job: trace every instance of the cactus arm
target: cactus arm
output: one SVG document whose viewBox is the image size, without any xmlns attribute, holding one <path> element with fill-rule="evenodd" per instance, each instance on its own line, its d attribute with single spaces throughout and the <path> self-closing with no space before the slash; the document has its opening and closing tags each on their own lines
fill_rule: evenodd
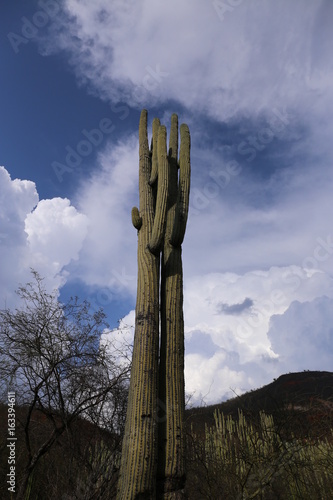
<svg viewBox="0 0 333 500">
<path fill-rule="evenodd" d="M 132 223 L 135 228 L 139 231 L 142 225 L 142 219 L 139 213 L 139 211 L 137 207 L 133 207 L 132 210 L 131 214 L 132 218 Z"/>
<path fill-rule="evenodd" d="M 179 164 L 180 169 L 179 174 L 179 184 L 178 195 L 175 218 L 171 237 L 170 241 L 173 246 L 177 247 L 181 245 L 183 241 L 185 233 L 188 215 L 189 205 L 190 181 L 191 164 L 190 161 L 190 135 L 188 127 L 185 123 L 180 126 L 181 143 L 180 147 Z"/>
<path fill-rule="evenodd" d="M 169 158 L 175 161 L 177 161 L 178 151 L 178 116 L 174 113 L 171 117 L 171 127 L 170 131 L 169 148 Z"/>
<path fill-rule="evenodd" d="M 160 126 L 158 132 L 157 148 L 158 162 L 158 184 L 154 223 L 151 236 L 148 247 L 151 252 L 156 255 L 160 252 L 165 230 L 169 183 L 169 170 L 166 143 L 166 126 Z"/>
<path fill-rule="evenodd" d="M 151 175 L 149 183 L 152 186 L 156 181 L 158 177 L 158 134 L 160 125 L 160 121 L 157 117 L 153 121 L 152 129 L 153 133 L 151 145 L 152 159 L 152 168 Z"/>
<path fill-rule="evenodd" d="M 143 109 L 140 116 L 139 129 L 139 161 L 145 156 L 149 156 L 148 134 L 147 131 L 147 123 L 148 115 L 147 110 Z M 140 165 L 142 168 L 142 163 Z"/>
</svg>

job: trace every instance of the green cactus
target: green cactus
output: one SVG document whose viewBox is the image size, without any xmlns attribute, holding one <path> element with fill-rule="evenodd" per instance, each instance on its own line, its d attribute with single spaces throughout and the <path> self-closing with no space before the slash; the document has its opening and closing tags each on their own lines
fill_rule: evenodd
<svg viewBox="0 0 333 500">
<path fill-rule="evenodd" d="M 179 164 L 177 160 L 178 150 L 178 120 L 177 115 L 172 115 L 169 148 L 169 161 L 170 183 L 166 224 L 161 266 L 161 339 L 159 377 L 159 396 L 160 410 L 158 472 L 158 491 L 160 496 L 165 499 L 176 498 L 184 488 L 185 478 L 185 447 L 183 426 L 185 405 L 184 380 L 184 332 L 183 309 L 183 286 L 181 245 L 184 237 L 188 212 L 190 180 L 190 137 L 187 125 L 182 125 L 180 130 L 181 140 Z"/>
<path fill-rule="evenodd" d="M 281 498 L 309 500 L 313 498 L 331 498 L 333 478 L 332 455 L 333 457 L 332 431 L 327 432 L 327 436 L 319 439 L 303 438 L 296 438 L 293 434 L 287 439 L 283 438 L 271 415 L 260 412 L 257 422 L 249 422 L 240 410 L 237 420 L 225 415 L 218 410 L 214 414 L 215 424 L 211 427 L 206 426 L 205 432 L 204 467 L 201 471 L 206 472 L 207 493 L 201 498 L 217 498 L 216 492 L 223 491 L 225 498 L 242 498 L 247 499 L 264 498 Z M 198 480 L 201 485 L 205 481 L 204 474 L 198 474 Z M 199 442 L 200 438 L 193 435 L 194 441 Z"/>
<path fill-rule="evenodd" d="M 128 406 L 123 444 L 118 491 L 118 500 L 127 500 L 139 498 L 179 498 L 182 494 L 185 478 L 184 447 L 184 348 L 183 293 L 181 247 L 185 232 L 188 212 L 190 177 L 190 139 L 188 127 L 182 124 L 180 131 L 181 138 L 180 157 L 178 163 L 178 119 L 176 115 L 172 115 L 169 149 L 168 154 L 166 143 L 166 129 L 158 119 L 154 119 L 152 143 L 149 151 L 147 132 L 147 111 L 143 110 L 140 117 L 139 134 L 139 187 L 140 209 L 132 208 L 132 222 L 138 233 L 138 280 L 134 344 Z M 161 318 L 161 342 L 159 345 L 159 322 Z M 161 251 L 161 288 L 159 281 Z"/>
<path fill-rule="evenodd" d="M 160 257 L 149 250 L 153 231 L 156 240 L 157 228 L 155 223 L 156 190 L 150 186 L 151 168 L 151 153 L 148 146 L 147 125 L 147 111 L 142 111 L 139 128 L 139 184 L 140 212 L 136 207 L 132 211 L 132 220 L 135 227 L 138 231 L 138 275 L 135 332 L 132 366 L 126 422 L 122 451 L 122 456 L 118 492 L 118 498 L 125 500 L 137 498 L 141 494 L 154 499 L 155 493 L 155 481 L 157 462 L 157 427 L 156 423 L 158 384 L 159 326 L 159 289 Z M 158 138 L 154 137 L 155 143 Z"/>
</svg>

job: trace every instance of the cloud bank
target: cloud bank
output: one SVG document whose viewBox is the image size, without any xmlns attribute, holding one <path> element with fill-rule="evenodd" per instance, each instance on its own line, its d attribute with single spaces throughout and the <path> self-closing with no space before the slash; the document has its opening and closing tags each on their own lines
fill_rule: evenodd
<svg viewBox="0 0 333 500">
<path fill-rule="evenodd" d="M 89 229 L 81 252 L 79 261 L 72 270 L 72 277 L 80 278 L 85 284 L 93 286 L 102 286 L 117 290 L 119 294 L 124 292 L 134 294 L 136 287 L 136 271 L 137 267 L 136 258 L 136 232 L 131 223 L 131 207 L 138 203 L 137 185 L 138 181 L 138 138 L 130 136 L 126 141 L 107 145 L 100 153 L 98 159 L 98 168 L 93 171 L 87 182 L 81 183 L 75 196 L 75 204 L 81 212 L 85 214 L 89 222 Z"/>
<path fill-rule="evenodd" d="M 294 266 L 282 268 L 272 268 L 267 271 L 252 271 L 242 275 L 231 273 L 212 274 L 190 278 L 184 291 L 185 341 L 185 372 L 186 390 L 192 397 L 193 404 L 213 404 L 268 383 L 274 378 L 286 372 L 311 369 L 333 370 L 333 363 L 329 348 L 333 333 L 332 326 L 333 280 L 323 272 L 307 270 Z M 104 333 L 103 342 L 115 343 L 120 350 L 122 343 L 132 344 L 134 331 L 134 310 L 121 321 L 118 329 Z M 244 306 L 234 308 L 235 304 Z"/>
<path fill-rule="evenodd" d="M 87 232 L 87 218 L 73 207 L 68 199 L 54 198 L 50 200 L 39 200 L 35 183 L 27 180 L 12 179 L 4 167 L 0 167 L 0 175 L 1 195 L 0 199 L 1 215 L 0 219 L 1 249 L 2 260 L 1 264 L 0 297 L 2 303 L 1 307 L 7 306 L 12 307 L 16 304 L 15 291 L 19 285 L 31 280 L 30 268 L 37 270 L 46 280 L 47 287 L 51 290 L 63 284 L 65 277 L 64 268 L 73 259 L 77 259 L 78 255 Z"/>
<path fill-rule="evenodd" d="M 172 99 L 183 103 L 186 107 L 200 109 L 224 120 L 240 111 L 252 113 L 282 103 L 287 106 L 304 99 L 306 95 L 328 90 L 329 85 L 328 70 L 332 72 L 332 64 L 327 68 L 325 55 L 330 49 L 329 37 L 330 27 L 328 19 L 332 14 L 332 5 L 328 0 L 311 2 L 304 0 L 295 0 L 292 4 L 286 0 L 273 4 L 267 0 L 240 3 L 222 14 L 221 2 L 184 1 L 181 5 L 174 0 L 166 4 L 160 1 L 145 0 L 138 5 L 133 0 L 117 1 L 98 0 L 92 4 L 76 0 L 66 0 L 63 4 L 66 15 L 64 24 L 55 27 L 58 47 L 69 52 L 78 76 L 103 95 L 115 100 L 123 100 L 130 104 L 143 105 L 148 94 L 160 99 Z"/>
<path fill-rule="evenodd" d="M 331 224 L 333 104 L 332 24 L 333 4 L 330 0 L 296 0 L 233 2 L 169 1 L 98 0 L 94 1 L 64 0 L 62 13 L 49 27 L 48 35 L 39 39 L 39 48 L 45 56 L 61 51 L 75 72 L 78 83 L 95 95 L 111 103 L 123 102 L 127 106 L 156 108 L 167 125 L 171 110 L 179 108 L 181 119 L 189 123 L 192 140 L 192 180 L 189 222 L 183 249 L 185 289 L 186 363 L 187 392 L 194 393 L 196 401 L 212 402 L 270 381 L 277 374 L 298 369 L 333 369 L 327 348 L 331 333 L 332 270 L 333 240 Z M 72 201 L 60 199 L 38 201 L 35 183 L 10 179 L 4 170 L 4 196 L 1 234 L 6 234 L 5 250 L 4 286 L 11 281 L 10 268 L 17 275 L 31 263 L 58 276 L 64 268 L 70 277 L 91 286 L 110 287 L 121 295 L 134 297 L 136 284 L 136 237 L 130 221 L 130 209 L 137 201 L 137 139 L 131 136 L 121 142 L 109 141 L 88 178 L 78 184 Z M 133 323 L 133 311 L 125 320 Z"/>
</svg>

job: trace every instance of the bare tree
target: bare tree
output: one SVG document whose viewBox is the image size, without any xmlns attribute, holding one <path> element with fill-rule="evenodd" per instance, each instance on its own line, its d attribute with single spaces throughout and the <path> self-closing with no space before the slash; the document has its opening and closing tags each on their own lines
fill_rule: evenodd
<svg viewBox="0 0 333 500">
<path fill-rule="evenodd" d="M 14 311 L 7 308 L 0 312 L 0 355 L 1 401 L 6 402 L 8 391 L 15 391 L 17 405 L 24 408 L 22 426 L 24 434 L 26 462 L 20 481 L 18 496 L 22 498 L 30 484 L 34 469 L 39 461 L 53 446 L 64 432 L 69 432 L 77 417 L 83 417 L 95 423 L 107 426 L 110 431 L 117 433 L 122 429 L 127 391 L 128 367 L 117 364 L 116 356 L 107 347 L 100 344 L 100 337 L 105 325 L 105 314 L 100 310 L 90 314 L 88 302 L 80 303 L 77 298 L 62 304 L 58 301 L 56 292 L 47 293 L 42 279 L 37 272 L 32 271 L 33 281 L 18 289 L 17 293 L 21 301 L 21 306 Z M 33 421 L 37 415 L 42 415 L 47 424 L 48 432 L 43 434 L 43 439 L 36 440 Z"/>
</svg>

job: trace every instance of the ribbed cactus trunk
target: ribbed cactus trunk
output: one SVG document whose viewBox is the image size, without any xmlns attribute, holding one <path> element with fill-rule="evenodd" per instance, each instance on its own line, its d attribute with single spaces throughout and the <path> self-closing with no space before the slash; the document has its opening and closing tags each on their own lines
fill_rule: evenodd
<svg viewBox="0 0 333 500">
<path fill-rule="evenodd" d="M 152 163 L 148 144 L 147 127 L 147 112 L 142 112 L 139 127 L 139 190 L 140 212 L 135 207 L 132 211 L 132 221 L 138 232 L 138 273 L 135 330 L 132 365 L 125 430 L 122 450 L 121 471 L 119 482 L 118 498 L 124 500 L 139 498 L 155 498 L 155 479 L 157 463 L 157 425 L 156 421 L 158 384 L 159 328 L 159 289 L 160 259 L 159 254 L 155 255 L 149 249 L 154 228 L 154 215 L 156 203 L 156 190 L 150 186 Z"/>
<path fill-rule="evenodd" d="M 177 162 L 178 150 L 178 116 L 172 115 L 169 148 L 169 169 L 170 175 L 167 217 L 161 267 L 161 337 L 159 379 L 159 421 L 158 489 L 159 497 L 167 500 L 182 498 L 185 481 L 185 443 L 184 422 L 185 400 L 184 375 L 184 331 L 183 308 L 183 281 L 181 247 L 185 232 L 188 212 L 190 177 L 190 137 L 187 125 L 181 125 L 181 146 L 179 163 Z"/>
<path fill-rule="evenodd" d="M 184 419 L 184 346 L 183 289 L 181 247 L 185 232 L 188 211 L 190 176 L 190 137 L 187 125 L 181 125 L 180 159 L 178 164 L 178 119 L 176 115 L 172 115 L 169 154 L 166 145 L 166 129 L 156 118 L 153 122 L 152 148 L 149 152 L 147 132 L 147 110 L 142 110 L 139 128 L 140 153 L 139 177 L 140 211 L 134 207 L 132 211 L 132 221 L 138 232 L 138 281 L 135 332 L 130 386 L 118 490 L 118 500 L 127 500 L 143 498 L 152 499 L 158 498 L 169 499 L 181 498 L 185 480 L 185 451 L 183 423 Z M 161 309 L 161 344 L 159 347 L 159 309 Z M 161 289 L 159 285 L 161 251 L 162 250 Z"/>
</svg>

